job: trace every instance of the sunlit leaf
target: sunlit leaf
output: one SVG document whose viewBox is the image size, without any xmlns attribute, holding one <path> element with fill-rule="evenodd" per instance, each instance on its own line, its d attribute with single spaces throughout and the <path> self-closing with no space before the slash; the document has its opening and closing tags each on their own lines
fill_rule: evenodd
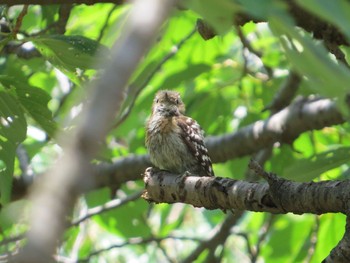
<svg viewBox="0 0 350 263">
<path fill-rule="evenodd" d="M 262 251 L 262 255 L 267 258 L 269 258 L 269 262 L 276 263 L 280 262 L 284 262 L 293 263 L 300 253 L 301 249 L 308 249 L 303 247 L 305 238 L 310 238 L 310 233 L 314 224 L 314 220 L 312 216 L 308 216 L 303 219 L 298 216 L 292 215 L 287 216 L 278 216 L 275 221 L 269 233 L 271 236 L 267 245 L 263 247 Z"/>
<path fill-rule="evenodd" d="M 82 36 L 47 35 L 30 38 L 26 39 L 32 42 L 37 48 L 43 56 L 55 66 L 65 72 L 69 72 L 71 74 L 76 74 L 80 70 L 84 70 L 96 68 L 97 65 L 95 57 L 98 53 L 102 62 L 104 57 L 104 59 L 108 59 L 107 54 L 107 48 L 96 41 Z"/>
<path fill-rule="evenodd" d="M 58 5 L 43 5 L 42 7 L 41 5 L 42 15 L 42 20 L 45 24 L 47 26 L 53 25 L 51 24 L 54 23 L 55 19 L 55 15 L 59 10 L 60 6 Z M 55 29 L 54 27 L 53 29 Z"/>
<path fill-rule="evenodd" d="M 234 15 L 234 13 L 240 11 L 240 6 L 233 1 L 225 0 L 210 1 L 210 0 L 193 0 L 189 1 L 183 2 L 188 7 L 198 13 L 208 22 L 214 27 L 216 31 L 222 34 L 226 33 L 229 28 L 232 27 L 232 23 Z"/>
<path fill-rule="evenodd" d="M 322 262 L 329 254 L 331 250 L 335 247 L 344 235 L 346 218 L 345 214 L 337 213 L 333 213 L 331 214 L 327 214 L 320 216 L 320 225 L 319 230 L 317 234 L 317 241 L 318 241 L 316 245 L 314 254 L 311 262 L 314 263 Z M 322 241 L 326 240 L 326 242 Z"/>
<path fill-rule="evenodd" d="M 56 131 L 57 127 L 56 123 L 53 119 L 52 112 L 48 109 L 47 104 L 51 98 L 44 90 L 34 87 L 24 86 L 21 88 L 17 89 L 18 98 L 20 102 L 33 119 L 45 130 L 50 137 L 53 137 Z"/>
<path fill-rule="evenodd" d="M 0 77 L 0 82 L 9 89 L 13 88 L 18 98 L 18 102 L 25 110 L 45 131 L 51 137 L 53 137 L 56 130 L 57 126 L 53 118 L 52 114 L 47 105 L 51 98 L 44 90 L 34 87 L 22 82 L 19 82 L 14 79 L 10 77 L 5 77 Z"/>
<path fill-rule="evenodd" d="M 309 85 L 318 93 L 328 97 L 339 98 L 338 102 L 345 114 L 346 111 L 346 107 L 344 99 L 344 95 L 349 89 L 348 84 L 350 81 L 350 72 L 344 65 L 336 63 L 329 55 L 324 46 L 314 43 L 308 35 L 303 35 L 297 31 L 294 27 L 282 20 L 275 17 L 270 19 L 271 27 L 275 33 L 281 36 L 281 42 L 286 52 L 286 55 L 296 71 L 305 76 L 310 80 Z M 296 48 L 287 41 L 283 36 L 284 35 L 296 41 L 302 46 L 300 48 Z"/>
</svg>

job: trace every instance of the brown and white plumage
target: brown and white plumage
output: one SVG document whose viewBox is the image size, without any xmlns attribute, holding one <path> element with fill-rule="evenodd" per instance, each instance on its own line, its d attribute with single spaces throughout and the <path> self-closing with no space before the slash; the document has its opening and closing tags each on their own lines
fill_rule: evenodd
<svg viewBox="0 0 350 263">
<path fill-rule="evenodd" d="M 148 121 L 146 127 L 146 145 L 148 149 L 151 161 L 157 168 L 167 170 L 176 173 L 181 173 L 188 172 L 202 176 L 214 176 L 212 165 L 207 149 L 205 146 L 203 132 L 197 122 L 191 118 L 184 115 L 185 107 L 178 92 L 172 91 L 161 91 L 156 94 L 153 104 L 151 116 Z"/>
</svg>

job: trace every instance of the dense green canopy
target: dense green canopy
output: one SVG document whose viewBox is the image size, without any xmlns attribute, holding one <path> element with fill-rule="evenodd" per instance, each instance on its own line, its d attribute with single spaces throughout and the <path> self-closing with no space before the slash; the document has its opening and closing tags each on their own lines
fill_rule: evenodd
<svg viewBox="0 0 350 263">
<path fill-rule="evenodd" d="M 179 90 L 186 107 L 186 114 L 197 120 L 207 136 L 206 142 L 213 162 L 216 176 L 239 180 L 264 182 L 248 168 L 249 160 L 254 158 L 267 170 L 294 182 L 317 182 L 327 180 L 349 180 L 350 141 L 348 119 L 350 71 L 348 61 L 350 34 L 350 3 L 344 0 L 274 1 L 242 1 L 236 0 L 204 1 L 190 0 L 176 6 L 161 27 L 151 48 L 143 56 L 125 88 L 109 82 L 109 87 L 125 95 L 115 100 L 122 102 L 117 112 L 110 112 L 114 117 L 101 141 L 90 142 L 100 149 L 93 157 L 85 179 L 80 180 L 81 188 L 73 210 L 62 214 L 68 224 L 53 256 L 57 262 L 194 262 L 294 262 L 320 262 L 328 256 L 344 236 L 346 217 L 343 213 L 311 214 L 272 214 L 268 212 L 237 211 L 224 213 L 219 209 L 209 210 L 184 204 L 150 204 L 140 197 L 145 186 L 141 174 L 150 165 L 144 143 L 146 121 L 151 111 L 152 100 L 159 89 Z M 99 107 L 91 108 L 89 116 L 81 113 L 95 103 L 91 98 L 108 71 L 105 65 L 117 65 L 123 69 L 120 61 L 113 61 L 115 51 L 123 40 L 134 4 L 124 3 L 97 3 L 89 5 L 69 3 L 40 5 L 35 1 L 17 1 L 20 5 L 0 6 L 0 229 L 0 261 L 6 262 L 32 239 L 26 233 L 32 226 L 36 193 L 49 186 L 40 184 L 41 179 L 56 175 L 57 160 L 68 154 L 66 138 L 74 138 L 78 126 Z M 141 42 L 124 48 L 125 61 L 132 60 L 129 52 Z M 139 26 L 137 33 L 149 31 L 147 21 Z M 89 145 L 78 145 L 77 149 L 90 155 Z M 86 123 L 97 125 L 92 118 Z M 303 201 L 312 204 L 312 199 Z M 150 12 L 144 5 L 144 12 Z"/>
</svg>

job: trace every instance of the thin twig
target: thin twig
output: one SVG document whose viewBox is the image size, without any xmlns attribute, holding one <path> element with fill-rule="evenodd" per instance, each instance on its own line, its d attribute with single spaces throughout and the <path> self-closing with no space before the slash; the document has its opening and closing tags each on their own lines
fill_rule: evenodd
<svg viewBox="0 0 350 263">
<path fill-rule="evenodd" d="M 256 56 L 262 61 L 262 56 L 263 56 L 262 52 L 259 51 L 252 47 L 249 40 L 246 37 L 242 31 L 240 26 L 236 26 L 237 34 L 240 39 L 242 44 L 245 49 Z M 242 52 L 244 61 L 244 66 L 245 68 L 243 72 L 242 77 L 247 73 L 248 73 L 248 59 L 244 54 L 244 52 Z M 267 73 L 269 79 L 270 78 L 272 77 L 272 69 L 264 64 L 262 63 Z"/>
<path fill-rule="evenodd" d="M 105 31 L 107 28 L 111 17 L 113 13 L 119 6 L 120 5 L 114 5 L 110 10 L 108 13 L 104 24 L 100 31 L 98 38 L 95 40 L 98 42 L 100 42 L 103 36 Z"/>
<path fill-rule="evenodd" d="M 256 246 L 255 253 L 252 254 L 253 258 L 252 256 L 251 262 L 253 263 L 257 262 L 258 257 L 260 253 L 262 243 L 264 242 L 266 238 L 268 233 L 272 226 L 275 218 L 275 215 L 269 215 L 269 218 L 266 223 L 262 226 L 261 231 L 259 234 L 259 237 Z"/>
<path fill-rule="evenodd" d="M 66 26 L 72 9 L 73 8 L 73 4 L 62 4 L 59 9 L 59 19 L 51 24 L 46 26 L 47 27 L 35 33 L 31 34 L 30 33 L 30 37 L 33 37 L 41 35 L 45 33 L 46 33 L 52 29 L 55 29 L 55 33 L 60 34 L 64 34 L 66 30 Z"/>
<path fill-rule="evenodd" d="M 306 259 L 305 257 L 304 263 L 307 263 L 312 261 L 312 258 L 314 254 L 318 239 L 318 233 L 320 225 L 320 222 L 319 217 L 317 214 L 315 217 L 315 223 L 312 230 L 310 237 L 310 246 L 307 252 Z"/>
<path fill-rule="evenodd" d="M 78 219 L 71 224 L 71 226 L 76 226 L 80 224 L 82 222 L 94 216 L 122 206 L 128 203 L 137 199 L 141 196 L 142 192 L 143 191 L 139 191 L 123 199 L 120 199 L 112 200 L 108 202 L 103 205 L 92 208 L 87 211 L 86 215 L 83 216 Z M 4 240 L 0 241 L 0 247 L 3 246 L 7 245 L 11 243 L 19 241 L 25 238 L 26 233 L 22 233 L 22 234 L 4 239 Z"/>
<path fill-rule="evenodd" d="M 16 39 L 16 36 L 19 31 L 22 24 L 23 19 L 25 15 L 26 15 L 28 11 L 28 6 L 30 5 L 24 5 L 18 17 L 14 28 L 12 32 L 14 38 Z"/>
<path fill-rule="evenodd" d="M 165 248 L 162 244 L 163 243 L 159 242 L 158 247 L 162 252 L 164 256 L 167 260 L 170 263 L 176 263 L 177 261 L 171 258 L 169 254 L 167 252 Z"/>
<path fill-rule="evenodd" d="M 247 252 L 252 260 L 253 256 L 254 257 L 255 252 L 252 245 L 251 246 L 251 242 L 248 234 L 244 232 L 240 232 L 236 233 L 234 232 L 231 234 L 234 234 L 241 237 L 245 240 L 247 249 Z"/>
<path fill-rule="evenodd" d="M 266 106 L 262 111 L 270 110 L 271 113 L 270 116 L 275 113 L 276 113 L 289 105 L 292 101 L 296 94 L 302 80 L 302 78 L 296 73 L 292 71 L 291 71 L 286 79 L 283 83 L 278 91 L 274 97 L 271 103 Z"/>
<path fill-rule="evenodd" d="M 248 165 L 249 169 L 253 170 L 255 173 L 263 178 L 267 181 L 268 181 L 270 174 L 266 172 L 258 162 L 252 159 L 251 159 Z"/>
<path fill-rule="evenodd" d="M 237 33 L 239 38 L 240 38 L 242 45 L 246 48 L 252 53 L 256 55 L 257 57 L 262 58 L 263 55 L 262 52 L 259 51 L 253 48 L 248 40 L 245 36 L 243 32 L 242 31 L 240 26 L 236 26 Z"/>
<path fill-rule="evenodd" d="M 143 191 L 139 191 L 123 199 L 118 199 L 112 200 L 100 206 L 94 207 L 95 208 L 90 208 L 85 215 L 76 220 L 72 223 L 72 226 L 75 226 L 88 219 L 95 215 L 103 213 L 108 211 L 122 206 L 127 203 L 135 200 L 139 198 L 141 195 Z"/>
<path fill-rule="evenodd" d="M 328 40 L 326 40 L 325 43 L 326 48 L 330 51 L 329 52 L 333 54 L 337 60 L 338 61 L 343 64 L 348 68 L 350 68 L 350 66 L 347 61 L 344 53 L 339 47 L 337 44 L 333 43 L 332 43 Z"/>
<path fill-rule="evenodd" d="M 220 245 L 224 243 L 229 236 L 230 234 L 230 230 L 234 224 L 235 225 L 241 216 L 243 212 L 237 210 L 235 214 L 230 214 L 228 215 L 223 223 L 212 230 L 212 232 L 208 235 L 208 239 L 201 242 L 195 250 L 188 256 L 183 260 L 180 262 L 184 263 L 188 263 L 193 262 L 207 249 L 214 251 Z"/>
<path fill-rule="evenodd" d="M 146 244 L 152 242 L 160 243 L 164 240 L 168 239 L 185 240 L 200 242 L 202 241 L 201 239 L 189 237 L 179 237 L 168 235 L 170 236 L 162 237 L 152 237 L 154 236 L 146 238 L 139 237 L 131 238 L 128 240 L 124 242 L 119 244 L 115 244 L 105 248 L 97 250 L 93 252 L 85 258 L 77 260 L 81 263 L 86 262 L 90 262 L 91 258 L 100 254 L 104 252 L 109 251 L 115 248 L 118 248 L 123 247 L 129 245 L 139 245 Z"/>
<path fill-rule="evenodd" d="M 19 234 L 19 235 L 6 238 L 5 238 L 1 241 L 0 242 L 0 247 L 3 246 L 7 245 L 11 243 L 19 241 L 25 238 L 25 233 L 21 233 L 23 234 Z"/>
</svg>

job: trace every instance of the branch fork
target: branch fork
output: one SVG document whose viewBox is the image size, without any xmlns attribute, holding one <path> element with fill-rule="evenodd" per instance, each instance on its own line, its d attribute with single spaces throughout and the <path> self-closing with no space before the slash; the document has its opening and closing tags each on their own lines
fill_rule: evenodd
<svg viewBox="0 0 350 263">
<path fill-rule="evenodd" d="M 248 167 L 263 178 L 268 182 L 250 182 L 219 177 L 202 177 L 198 175 L 194 175 L 188 176 L 173 174 L 167 171 L 157 170 L 149 168 L 144 172 L 145 191 L 142 196 L 146 200 L 150 202 L 171 204 L 179 202 L 193 205 L 195 207 L 203 207 L 210 210 L 217 209 L 230 210 L 234 209 L 241 210 L 246 210 L 258 212 L 268 212 L 276 214 L 284 214 L 290 212 L 296 214 L 311 213 L 316 214 L 331 213 L 342 213 L 347 214 L 349 210 L 350 193 L 348 190 L 350 187 L 350 180 L 336 181 L 309 182 L 305 183 L 291 181 L 267 172 L 255 161 L 251 161 Z"/>
<path fill-rule="evenodd" d="M 265 171 L 256 161 L 252 160 L 248 167 L 267 182 L 254 183 L 218 177 L 201 177 L 198 175 L 192 176 L 172 174 L 166 171 L 158 170 L 151 168 L 147 168 L 144 174 L 145 190 L 142 197 L 149 202 L 160 203 L 173 203 L 180 202 L 193 205 L 195 207 L 203 207 L 207 209 L 238 210 L 248 210 L 258 212 L 268 212 L 278 214 L 292 213 L 299 214 L 307 213 L 320 214 L 332 212 L 333 214 L 338 212 L 349 215 L 350 185 L 350 180 L 313 182 L 303 183 L 290 181 Z M 337 245 L 322 262 L 349 262 L 350 256 L 349 246 L 350 240 L 350 220 L 348 216 L 344 235 Z"/>
</svg>

